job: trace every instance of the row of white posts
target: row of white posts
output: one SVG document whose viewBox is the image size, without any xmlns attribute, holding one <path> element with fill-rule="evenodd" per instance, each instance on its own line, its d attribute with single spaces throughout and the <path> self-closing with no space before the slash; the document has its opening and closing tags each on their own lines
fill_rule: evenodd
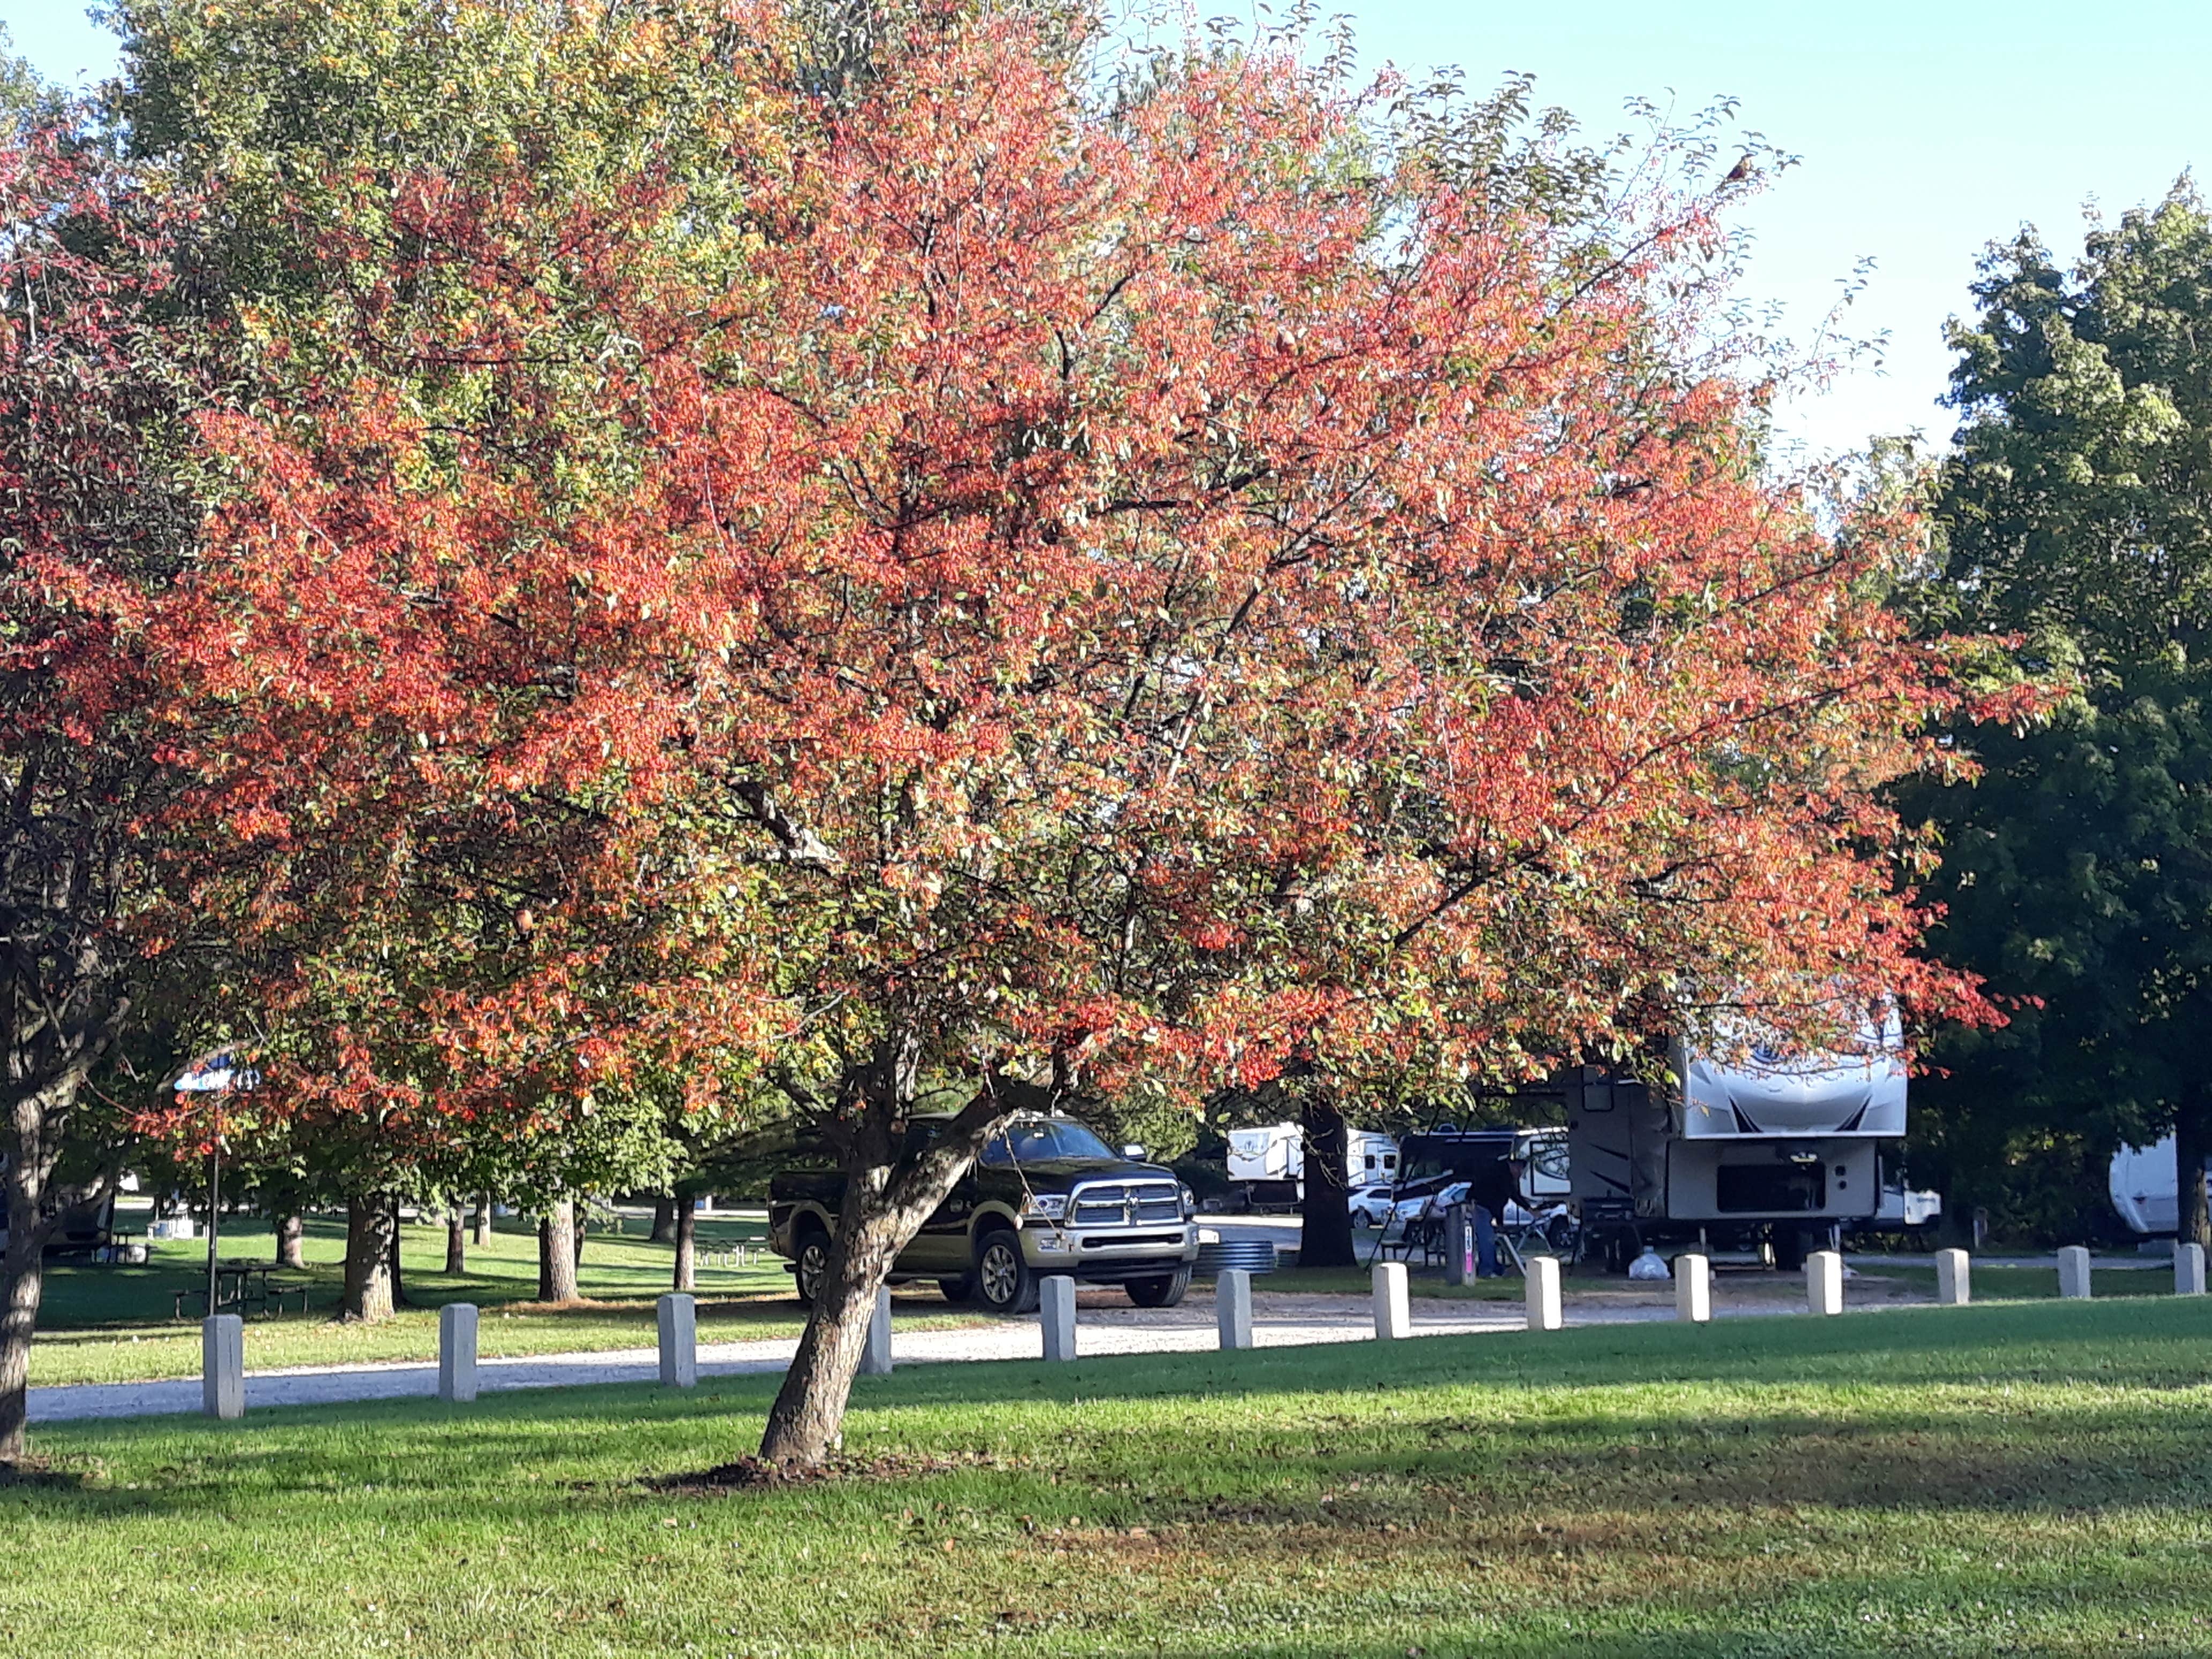
<svg viewBox="0 0 2212 1659">
<path fill-rule="evenodd" d="M 207 1415 L 231 1420 L 244 1414 L 243 1324 L 236 1315 L 216 1315 L 203 1322 L 204 1409 Z M 451 1403 L 476 1400 L 478 1310 L 459 1302 L 441 1308 L 437 1396 Z M 696 1303 L 689 1293 L 669 1293 L 658 1298 L 659 1379 L 663 1386 L 692 1389 L 697 1379 Z M 1043 1358 L 1067 1362 L 1077 1358 L 1075 1284 L 1068 1276 L 1053 1275 L 1042 1280 L 1041 1310 Z M 1224 1351 L 1254 1346 L 1250 1272 L 1230 1268 L 1217 1279 L 1218 1346 Z M 1374 1334 L 1382 1340 L 1411 1335 L 1408 1275 L 1404 1263 L 1387 1262 L 1372 1269 Z M 1527 1258 L 1525 1294 L 1527 1329 L 1547 1332 L 1564 1328 L 1559 1261 L 1541 1254 Z M 1711 1318 L 1711 1263 L 1704 1255 L 1685 1254 L 1673 1260 L 1677 1320 L 1702 1324 Z M 1836 1251 L 1808 1255 L 1805 1267 L 1808 1309 L 1816 1315 L 1838 1315 L 1844 1310 L 1843 1261 Z M 862 1375 L 889 1375 L 891 1370 L 890 1291 L 880 1288 L 859 1364 Z M 1963 1306 L 1970 1301 L 1969 1256 L 1963 1249 L 1945 1249 L 1936 1253 L 1936 1302 Z M 2177 1247 L 2174 1261 L 2175 1292 L 2185 1296 L 2206 1294 L 2206 1257 L 2203 1248 L 2191 1242 Z M 2061 1297 L 2084 1299 L 2091 1295 L 2089 1252 L 2069 1246 L 2057 1252 Z"/>
</svg>

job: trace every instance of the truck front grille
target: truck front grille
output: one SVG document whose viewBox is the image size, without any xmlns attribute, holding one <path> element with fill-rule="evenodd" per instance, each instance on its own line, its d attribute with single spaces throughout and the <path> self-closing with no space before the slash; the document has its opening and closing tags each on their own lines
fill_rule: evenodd
<svg viewBox="0 0 2212 1659">
<path fill-rule="evenodd" d="M 1180 1188 L 1172 1181 L 1137 1181 L 1121 1182 L 1097 1182 L 1079 1187 L 1072 1195 L 1068 1219 L 1073 1225 L 1079 1227 L 1139 1226 L 1182 1221 Z"/>
</svg>

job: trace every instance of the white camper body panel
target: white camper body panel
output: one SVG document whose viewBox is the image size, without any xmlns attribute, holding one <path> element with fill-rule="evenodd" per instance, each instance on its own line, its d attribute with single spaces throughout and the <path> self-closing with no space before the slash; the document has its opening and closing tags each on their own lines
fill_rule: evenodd
<svg viewBox="0 0 2212 1659">
<path fill-rule="evenodd" d="M 1296 1180 L 1303 1175 L 1302 1137 L 1297 1124 L 1280 1124 L 1229 1132 L 1228 1176 L 1232 1182 L 1248 1182 Z"/>
<path fill-rule="evenodd" d="M 1745 1054 L 1722 1060 L 1674 1043 L 1672 1058 L 1681 1103 L 1680 1133 L 1688 1139 L 1732 1139 L 1749 1135 L 1845 1134 L 1897 1138 L 1905 1134 L 1907 1086 L 1900 1022 L 1893 1011 L 1878 1030 L 1870 1021 L 1863 1030 L 1858 1052 L 1848 1054 L 1787 1055 L 1755 1043 Z"/>
<path fill-rule="evenodd" d="M 1298 1124 L 1285 1123 L 1230 1131 L 1227 1170 L 1230 1181 L 1250 1186 L 1264 1183 L 1302 1182 L 1304 1174 L 1303 1135 Z M 1399 1144 L 1389 1135 L 1352 1130 L 1347 1133 L 1346 1180 L 1348 1190 L 1376 1184 L 1395 1184 L 1400 1176 Z"/>
<path fill-rule="evenodd" d="M 2130 1231 L 2143 1236 L 2172 1235 L 2179 1225 L 2175 1136 L 2169 1133 L 2149 1148 L 2123 1146 L 2114 1155 L 2108 1171 L 2108 1189 L 2116 1211 Z M 2207 1158 L 2207 1172 L 2212 1172 L 2212 1158 Z"/>
</svg>

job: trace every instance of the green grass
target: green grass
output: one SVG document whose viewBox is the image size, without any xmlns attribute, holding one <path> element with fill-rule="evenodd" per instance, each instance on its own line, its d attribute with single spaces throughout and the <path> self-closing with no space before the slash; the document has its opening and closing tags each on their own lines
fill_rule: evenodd
<svg viewBox="0 0 2212 1659">
<path fill-rule="evenodd" d="M 499 1222 L 489 1245 L 469 1247 L 465 1274 L 446 1275 L 443 1225 L 403 1227 L 403 1284 L 414 1306 L 374 1327 L 336 1323 L 343 1251 L 343 1223 L 319 1218 L 307 1222 L 307 1273 L 280 1276 L 311 1283 L 309 1314 L 246 1317 L 246 1352 L 249 1368 L 435 1358 L 438 1306 L 459 1299 L 481 1305 L 480 1352 L 487 1358 L 653 1346 L 654 1299 L 672 1283 L 673 1245 L 651 1243 L 643 1220 L 633 1217 L 623 1237 L 595 1231 L 588 1237 L 578 1282 L 586 1306 L 548 1307 L 536 1303 L 536 1232 L 520 1219 Z M 155 1242 L 148 1266 L 58 1265 L 50 1269 L 31 1361 L 33 1385 L 197 1376 L 201 1363 L 198 1301 L 188 1301 L 185 1321 L 171 1316 L 176 1291 L 204 1286 L 205 1240 Z M 701 1342 L 798 1335 L 804 1319 L 779 1262 L 738 1267 L 705 1266 L 697 1270 Z M 222 1260 L 270 1261 L 274 1242 L 268 1223 L 227 1218 L 218 1245 Z M 910 1326 L 966 1322 L 969 1318 L 922 1286 L 900 1293 L 902 1322 Z M 760 1223 L 702 1217 L 697 1231 L 702 1252 L 725 1252 L 738 1242 L 760 1243 Z"/>
<path fill-rule="evenodd" d="M 1988 1266 L 1978 1261 L 1971 1265 L 1970 1290 L 1975 1301 L 2057 1299 L 2059 1291 L 2056 1267 Z M 2147 1261 L 2142 1267 L 2098 1267 L 2092 1275 L 2093 1295 L 2100 1298 L 2172 1295 L 2173 1282 L 2171 1263 Z M 1897 1281 L 1928 1296 L 1933 1296 L 1936 1279 L 1932 1265 L 1878 1262 L 1856 1264 L 1862 1273 Z"/>
<path fill-rule="evenodd" d="M 240 1426 L 180 1419 L 58 1426 L 36 1436 L 56 1470 L 51 1483 L 0 1489 L 0 1558 L 37 1568 L 0 1575 L 0 1651 L 96 1655 L 1228 1655 L 1474 1656 L 2179 1655 L 2212 1652 L 2212 1304 L 2168 1298 L 1568 1330 L 1562 1334 L 1038 1364 L 917 1367 L 859 1385 L 845 1443 L 855 1458 L 908 1458 L 908 1472 L 806 1487 L 700 1494 L 653 1490 L 639 1478 L 695 1470 L 751 1449 L 775 1378 L 740 1379 L 684 1396 L 640 1387 L 258 1413 Z"/>
</svg>

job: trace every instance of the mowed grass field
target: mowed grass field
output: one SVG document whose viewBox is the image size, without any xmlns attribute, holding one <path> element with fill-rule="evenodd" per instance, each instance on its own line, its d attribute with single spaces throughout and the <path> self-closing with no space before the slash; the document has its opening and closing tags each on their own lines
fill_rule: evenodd
<svg viewBox="0 0 2212 1659">
<path fill-rule="evenodd" d="M 308 1270 L 277 1277 L 310 1285 L 307 1315 L 293 1301 L 280 1316 L 246 1316 L 246 1359 L 248 1369 L 435 1358 L 438 1308 L 453 1300 L 482 1306 L 479 1352 L 487 1358 L 652 1346 L 656 1340 L 653 1300 L 672 1285 L 673 1245 L 651 1242 L 644 1218 L 629 1217 L 623 1235 L 595 1230 L 588 1236 L 578 1279 L 582 1302 L 557 1307 L 538 1304 L 535 1226 L 518 1218 L 499 1220 L 489 1245 L 468 1247 L 465 1273 L 446 1274 L 443 1224 L 403 1227 L 403 1285 L 412 1306 L 374 1327 L 337 1323 L 345 1243 L 342 1219 L 311 1217 L 305 1243 Z M 185 1320 L 173 1317 L 176 1291 L 204 1287 L 205 1239 L 156 1242 L 146 1267 L 60 1263 L 50 1267 L 32 1358 L 33 1385 L 141 1381 L 200 1374 L 199 1300 L 187 1300 Z M 780 1261 L 754 1255 L 743 1268 L 704 1260 L 696 1274 L 699 1338 L 702 1343 L 799 1334 L 804 1317 Z M 268 1262 L 274 1239 L 266 1221 L 227 1217 L 218 1244 L 222 1260 Z M 761 1222 L 702 1216 L 696 1229 L 702 1258 L 762 1243 Z M 927 1286 L 900 1292 L 900 1317 L 911 1327 L 969 1319 Z"/>
<path fill-rule="evenodd" d="M 255 1414 L 239 1426 L 179 1419 L 58 1425 L 36 1436 L 52 1473 L 1 1492 L 0 1652 L 100 1655 L 1355 1655 L 1365 1659 L 1484 1655 L 2180 1655 L 2212 1650 L 2212 1302 L 2173 1299 L 1891 1310 L 1830 1320 L 1766 1319 L 1078 1363 L 917 1367 L 858 1386 L 845 1450 L 863 1471 L 820 1486 L 676 1491 L 651 1484 L 750 1450 L 775 1379 L 731 1380 L 684 1396 L 640 1386 Z"/>
</svg>

